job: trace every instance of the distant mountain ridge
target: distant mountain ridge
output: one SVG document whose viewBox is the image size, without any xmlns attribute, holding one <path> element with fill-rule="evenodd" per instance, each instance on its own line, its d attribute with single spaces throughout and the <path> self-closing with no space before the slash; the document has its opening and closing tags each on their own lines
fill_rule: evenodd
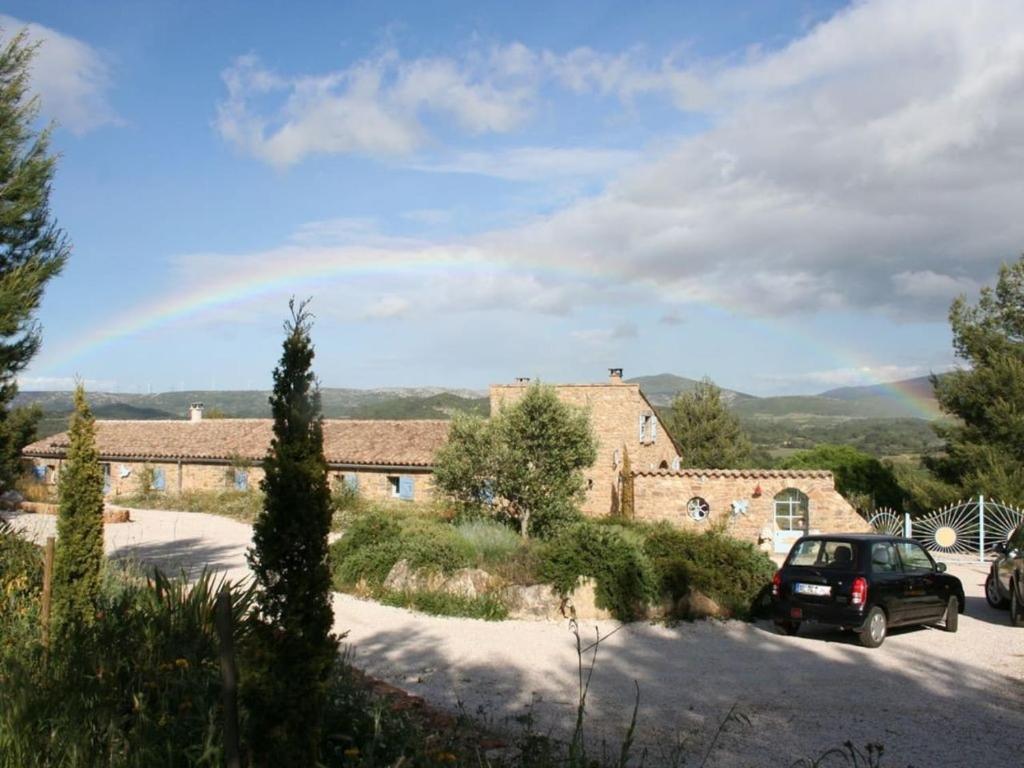
<svg viewBox="0 0 1024 768">
<path fill-rule="evenodd" d="M 780 427 L 826 429 L 854 420 L 916 420 L 923 424 L 940 416 L 927 376 L 887 384 L 838 388 L 815 395 L 760 397 L 736 390 L 722 389 L 725 400 L 750 430 L 775 433 Z M 325 388 L 321 390 L 323 413 L 328 418 L 391 419 L 448 419 L 459 412 L 485 416 L 489 413 L 488 393 L 470 389 L 449 389 L 438 387 L 365 389 Z M 191 402 L 204 402 L 208 415 L 239 418 L 269 418 L 268 390 L 190 390 L 149 394 L 91 392 L 88 397 L 98 419 L 167 419 L 186 418 Z M 65 429 L 72 406 L 72 393 L 56 391 L 25 391 L 18 394 L 15 405 L 38 404 L 46 414 L 39 433 L 50 434 Z M 698 381 L 669 373 L 627 379 L 639 385 L 654 407 L 667 408 L 678 393 L 693 391 Z"/>
</svg>

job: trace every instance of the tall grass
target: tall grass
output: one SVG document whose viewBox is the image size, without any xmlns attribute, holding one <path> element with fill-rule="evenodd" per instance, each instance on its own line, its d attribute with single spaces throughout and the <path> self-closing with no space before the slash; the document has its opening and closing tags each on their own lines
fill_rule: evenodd
<svg viewBox="0 0 1024 768">
<path fill-rule="evenodd" d="M 506 525 L 495 521 L 483 520 L 469 520 L 457 523 L 454 527 L 456 534 L 471 547 L 475 556 L 480 564 L 489 564 L 502 562 L 513 555 L 522 545 L 522 538 Z"/>
</svg>

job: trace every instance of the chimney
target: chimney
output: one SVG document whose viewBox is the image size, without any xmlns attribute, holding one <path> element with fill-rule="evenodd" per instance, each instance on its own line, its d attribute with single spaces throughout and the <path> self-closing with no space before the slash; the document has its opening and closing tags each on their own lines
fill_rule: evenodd
<svg viewBox="0 0 1024 768">
<path fill-rule="evenodd" d="M 616 384 L 622 383 L 623 377 L 623 368 L 609 368 L 609 383 Z"/>
<path fill-rule="evenodd" d="M 516 377 L 514 382 L 518 385 L 524 385 L 529 384 L 531 380 L 530 377 Z"/>
<path fill-rule="evenodd" d="M 204 404 L 200 402 L 197 402 L 190 404 L 189 413 L 189 418 L 190 422 L 194 423 L 202 421 L 203 416 Z"/>
</svg>

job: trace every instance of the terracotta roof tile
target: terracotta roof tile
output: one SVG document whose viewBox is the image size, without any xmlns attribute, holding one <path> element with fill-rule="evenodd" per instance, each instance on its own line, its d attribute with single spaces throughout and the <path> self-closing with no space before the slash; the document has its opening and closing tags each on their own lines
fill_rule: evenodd
<svg viewBox="0 0 1024 768">
<path fill-rule="evenodd" d="M 778 478 L 785 479 L 832 479 L 832 472 L 827 470 L 777 469 L 717 469 L 683 468 L 678 470 L 665 469 L 657 470 L 637 470 L 632 472 L 633 476 L 665 476 L 758 479 Z"/>
<path fill-rule="evenodd" d="M 256 461 L 266 456 L 272 437 L 272 422 L 268 419 L 207 419 L 198 422 L 103 420 L 97 421 L 97 444 L 101 456 L 145 460 L 221 460 L 239 457 Z M 403 466 L 431 466 L 436 452 L 447 440 L 449 422 L 440 420 L 324 420 L 324 450 L 328 463 Z M 22 452 L 29 457 L 63 457 L 68 445 L 68 434 L 64 432 L 32 443 Z"/>
</svg>

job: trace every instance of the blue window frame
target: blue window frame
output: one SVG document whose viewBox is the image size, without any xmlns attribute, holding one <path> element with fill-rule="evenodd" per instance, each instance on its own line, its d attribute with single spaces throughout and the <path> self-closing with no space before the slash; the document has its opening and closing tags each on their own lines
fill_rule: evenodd
<svg viewBox="0 0 1024 768">
<path fill-rule="evenodd" d="M 413 500 L 414 496 L 414 478 L 407 475 L 399 477 L 399 497 L 404 500 Z"/>
</svg>

